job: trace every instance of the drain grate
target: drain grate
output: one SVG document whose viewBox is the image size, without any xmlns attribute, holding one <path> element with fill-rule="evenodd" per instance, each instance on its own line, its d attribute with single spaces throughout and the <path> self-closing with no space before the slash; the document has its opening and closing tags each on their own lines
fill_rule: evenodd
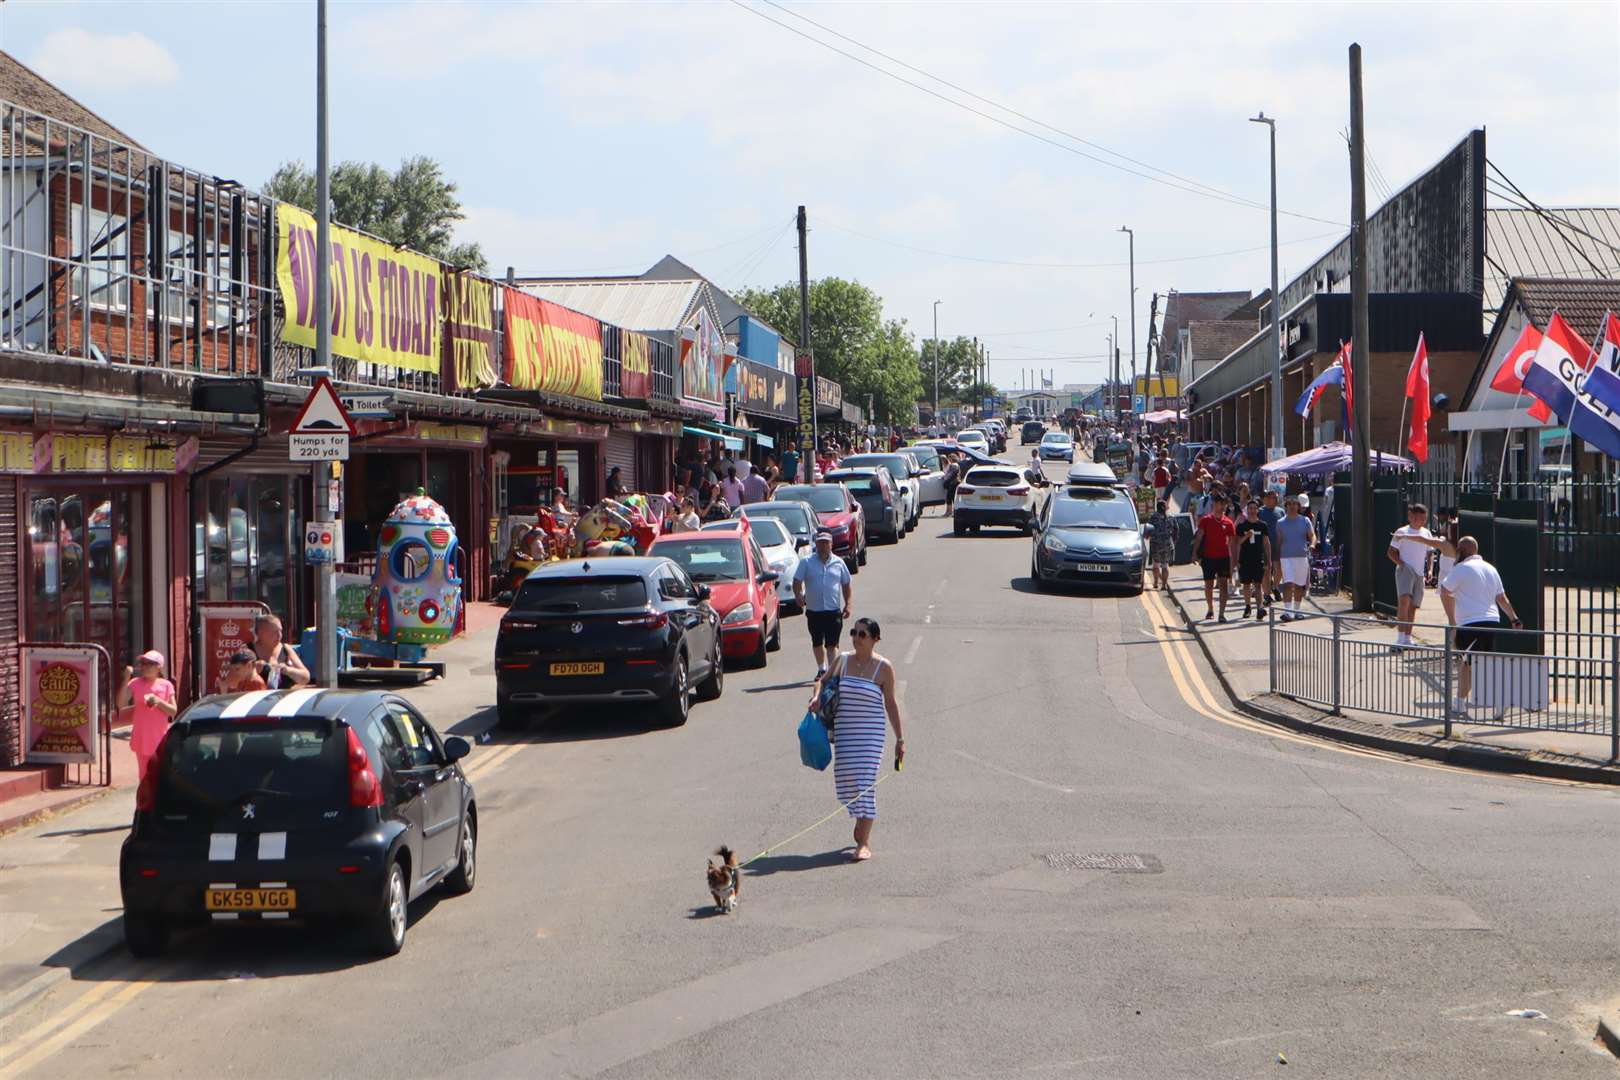
<svg viewBox="0 0 1620 1080">
<path fill-rule="evenodd" d="M 1135 853 L 1090 853 L 1056 852 L 1036 856 L 1051 869 L 1062 871 L 1096 870 L 1125 873 L 1159 873 L 1163 871 L 1162 863 L 1154 855 Z"/>
</svg>

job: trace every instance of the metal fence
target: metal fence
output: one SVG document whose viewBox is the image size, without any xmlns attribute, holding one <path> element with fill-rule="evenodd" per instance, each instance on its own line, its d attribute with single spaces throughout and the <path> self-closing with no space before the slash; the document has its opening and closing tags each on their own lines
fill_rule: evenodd
<svg viewBox="0 0 1620 1080">
<path fill-rule="evenodd" d="M 1456 722 L 1511 728 L 1608 736 L 1611 760 L 1620 757 L 1620 634 L 1496 629 L 1491 649 L 1464 649 L 1457 644 L 1458 627 L 1420 624 L 1415 628 L 1426 643 L 1394 648 L 1387 636 L 1389 623 L 1375 618 L 1345 615 L 1308 616 L 1291 624 L 1275 620 L 1270 623 L 1270 686 L 1273 693 L 1330 708 L 1336 713 L 1351 709 L 1442 725 L 1448 738 Z M 1465 710 L 1453 705 L 1466 679 L 1473 684 Z"/>
</svg>

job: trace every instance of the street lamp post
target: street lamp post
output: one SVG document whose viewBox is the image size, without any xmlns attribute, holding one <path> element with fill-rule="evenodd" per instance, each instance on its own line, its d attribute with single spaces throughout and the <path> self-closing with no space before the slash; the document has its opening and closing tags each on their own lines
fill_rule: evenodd
<svg viewBox="0 0 1620 1080">
<path fill-rule="evenodd" d="M 937 300 L 933 302 L 933 383 L 933 415 L 935 424 L 939 424 L 939 375 L 941 362 L 938 329 L 938 308 L 942 301 Z"/>
<path fill-rule="evenodd" d="M 1280 321 L 1281 299 L 1278 293 L 1278 214 L 1275 118 L 1266 117 L 1263 111 L 1249 121 L 1264 124 L 1269 128 L 1270 141 L 1271 231 L 1271 343 L 1270 418 L 1271 434 L 1269 459 L 1276 460 L 1286 455 L 1283 433 L 1282 388 L 1282 350 Z"/>
<path fill-rule="evenodd" d="M 1134 411 L 1134 389 L 1137 370 L 1136 363 L 1136 321 L 1134 271 L 1134 231 L 1129 227 L 1122 226 L 1118 231 L 1127 234 L 1129 239 L 1129 295 L 1130 311 L 1129 315 L 1131 348 L 1130 361 L 1130 371 L 1132 378 L 1131 389 Z"/>
</svg>

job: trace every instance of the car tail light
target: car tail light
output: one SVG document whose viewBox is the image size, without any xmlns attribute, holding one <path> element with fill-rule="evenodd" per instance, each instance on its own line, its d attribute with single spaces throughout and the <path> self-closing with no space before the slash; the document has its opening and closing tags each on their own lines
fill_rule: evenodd
<svg viewBox="0 0 1620 1080">
<path fill-rule="evenodd" d="M 144 867 L 139 869 L 138 873 L 141 878 L 155 878 L 159 876 L 159 872 L 158 868 Z"/>
<path fill-rule="evenodd" d="M 366 750 L 353 727 L 346 729 L 348 741 L 348 768 L 350 795 L 350 805 L 354 807 L 376 807 L 382 805 L 382 791 L 376 775 L 372 769 Z"/>
<path fill-rule="evenodd" d="M 342 874 L 358 874 L 361 868 L 357 865 L 342 865 L 338 867 L 338 872 Z"/>
<path fill-rule="evenodd" d="M 1029 493 L 1030 489 L 1027 485 L 1019 485 L 1008 489 L 1008 494 L 1021 496 Z"/>
<path fill-rule="evenodd" d="M 667 613 L 662 611 L 649 611 L 645 613 L 630 617 L 618 619 L 616 624 L 623 626 L 656 629 L 666 626 L 669 620 Z"/>
<path fill-rule="evenodd" d="M 502 632 L 521 630 L 532 630 L 537 629 L 539 624 L 534 620 L 517 619 L 507 616 L 501 619 L 498 630 Z"/>
<path fill-rule="evenodd" d="M 964 484 L 960 484 L 957 489 L 957 495 L 969 494 L 973 494 L 976 492 L 976 488 Z"/>
</svg>

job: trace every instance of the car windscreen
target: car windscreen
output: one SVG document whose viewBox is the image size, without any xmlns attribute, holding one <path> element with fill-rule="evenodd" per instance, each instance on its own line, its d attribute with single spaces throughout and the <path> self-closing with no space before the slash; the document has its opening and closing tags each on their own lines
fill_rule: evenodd
<svg viewBox="0 0 1620 1080">
<path fill-rule="evenodd" d="M 177 723 L 162 743 L 162 752 L 152 767 L 158 769 L 156 812 L 161 815 L 211 814 L 239 806 L 257 811 L 274 804 L 324 810 L 348 804 L 347 730 L 324 718 L 304 720 L 211 720 Z"/>
<path fill-rule="evenodd" d="M 1134 504 L 1119 494 L 1105 489 L 1090 490 L 1082 489 L 1053 500 L 1049 528 L 1099 528 L 1136 530 L 1139 524 Z"/>
<path fill-rule="evenodd" d="M 681 566 L 693 581 L 703 582 L 742 580 L 747 574 L 741 539 L 728 538 L 709 540 L 684 540 L 677 543 L 656 545 L 653 553 L 669 558 Z"/>
<path fill-rule="evenodd" d="M 829 478 L 835 480 L 846 487 L 855 496 L 879 494 L 875 478 L 869 475 L 859 474 L 839 474 Z"/>
<path fill-rule="evenodd" d="M 780 522 L 767 517 L 751 520 L 750 527 L 757 542 L 763 547 L 769 547 L 785 545 L 792 543 L 786 530 Z"/>
<path fill-rule="evenodd" d="M 740 509 L 741 515 L 754 521 L 773 520 L 783 525 L 797 536 L 809 537 L 814 533 L 815 524 L 808 512 L 798 507 L 770 507 L 746 506 Z"/>
<path fill-rule="evenodd" d="M 1024 481 L 1023 477 L 1016 472 L 993 469 L 980 469 L 972 469 L 965 482 L 971 487 L 1011 487 Z"/>
<path fill-rule="evenodd" d="M 648 599 L 645 582 L 638 576 L 593 576 L 587 577 L 529 579 L 522 584 L 512 605 L 512 611 L 535 612 L 587 612 L 631 609 L 645 606 Z"/>
<path fill-rule="evenodd" d="M 1060 433 L 1049 433 L 1043 437 L 1042 442 L 1046 444 L 1068 445 L 1071 441 L 1068 436 Z"/>
<path fill-rule="evenodd" d="M 801 485 L 779 488 L 776 493 L 778 498 L 799 500 L 808 503 L 818 512 L 836 512 L 847 509 L 843 491 L 833 485 L 817 484 L 819 485 Z"/>
</svg>

